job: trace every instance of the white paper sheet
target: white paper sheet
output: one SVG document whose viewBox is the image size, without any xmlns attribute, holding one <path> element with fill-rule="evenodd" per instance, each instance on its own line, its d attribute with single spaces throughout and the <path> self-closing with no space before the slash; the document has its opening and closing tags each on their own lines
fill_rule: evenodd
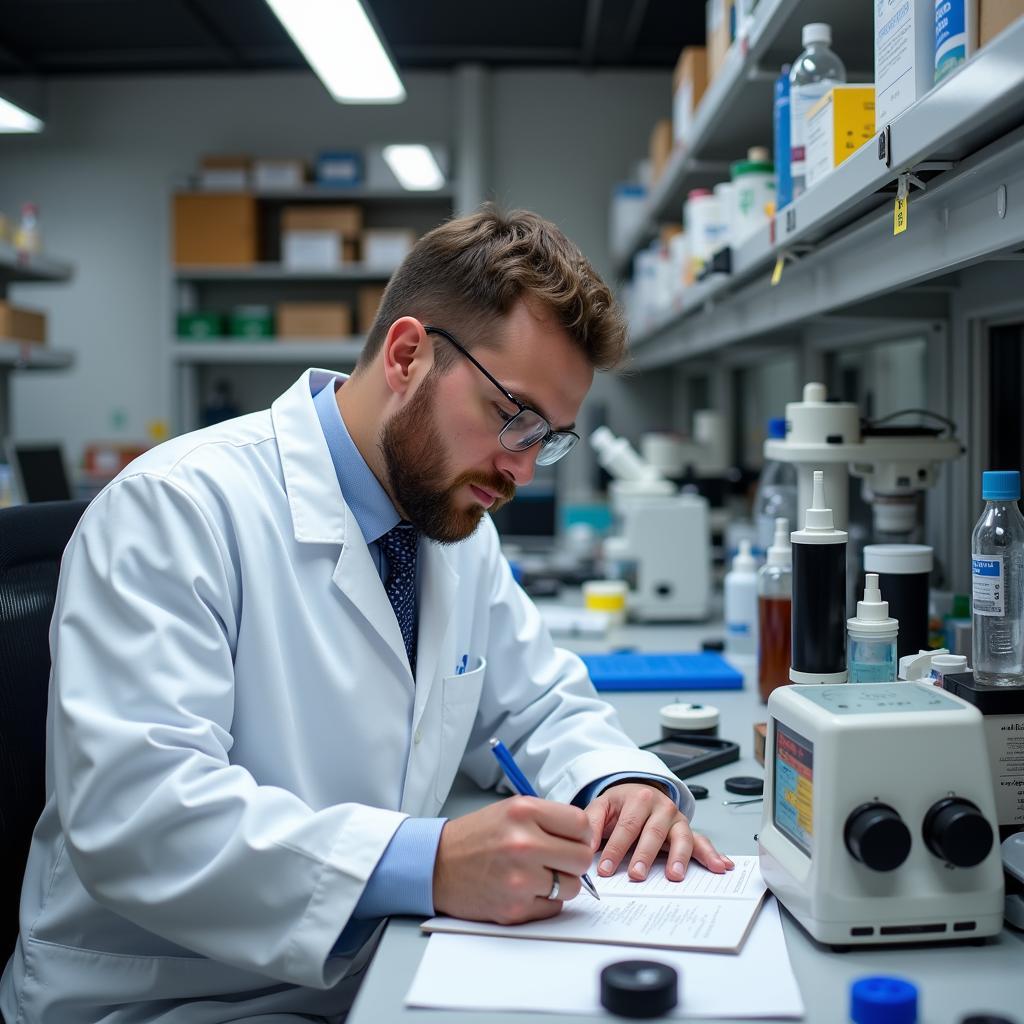
<svg viewBox="0 0 1024 1024">
<path fill-rule="evenodd" d="M 631 882 L 624 867 L 609 879 L 590 874 L 603 899 L 596 901 L 584 891 L 564 906 L 562 912 L 554 918 L 510 926 L 437 917 L 422 924 L 425 931 L 548 940 L 736 952 L 742 944 L 766 890 L 754 856 L 734 857 L 735 870 L 719 876 L 691 862 L 684 880 L 676 883 L 665 878 L 663 861 L 656 862 L 644 882 Z"/>
<path fill-rule="evenodd" d="M 408 1006 L 464 1010 L 604 1014 L 599 999 L 599 972 L 604 966 L 617 961 L 639 958 L 635 948 L 602 945 L 516 941 L 495 937 L 438 934 L 431 937 L 406 1001 Z M 805 1008 L 791 968 L 776 901 L 769 895 L 738 955 L 651 950 L 641 956 L 674 966 L 680 977 L 680 1002 L 672 1016 L 704 1018 L 724 1017 L 801 1019 Z"/>
</svg>

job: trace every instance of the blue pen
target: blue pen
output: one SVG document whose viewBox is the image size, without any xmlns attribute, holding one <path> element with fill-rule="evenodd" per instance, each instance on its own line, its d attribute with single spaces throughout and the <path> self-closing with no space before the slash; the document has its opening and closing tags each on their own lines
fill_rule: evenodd
<svg viewBox="0 0 1024 1024">
<path fill-rule="evenodd" d="M 538 796 L 529 781 L 518 766 L 509 750 L 498 738 L 492 737 L 489 742 L 492 752 L 498 761 L 510 783 L 519 795 L 534 797 Z M 581 877 L 582 884 L 594 898 L 600 900 L 600 896 L 588 875 L 584 873 Z"/>
</svg>

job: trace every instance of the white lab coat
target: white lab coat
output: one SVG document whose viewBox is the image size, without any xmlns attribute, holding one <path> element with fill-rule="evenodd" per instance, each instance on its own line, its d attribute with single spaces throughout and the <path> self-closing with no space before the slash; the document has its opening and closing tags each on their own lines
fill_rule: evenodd
<svg viewBox="0 0 1024 1024">
<path fill-rule="evenodd" d="M 610 707 L 597 698 L 577 657 L 553 646 L 533 605 L 513 581 L 489 519 L 466 542 L 447 547 L 421 541 L 418 664 L 414 686 L 398 625 L 363 537 L 342 495 L 311 397 L 335 375 L 311 369 L 267 410 L 172 440 L 137 459 L 90 505 L 65 554 L 51 635 L 53 657 L 47 747 L 47 804 L 34 835 L 22 898 L 21 939 L 0 986 L 0 1008 L 10 1024 L 140 1024 L 151 1021 L 211 1024 L 274 1012 L 331 1015 L 350 1001 L 360 957 L 329 956 L 372 871 L 404 816 L 437 816 L 460 766 L 483 787 L 500 779 L 486 739 L 502 736 L 543 795 L 568 802 L 589 782 L 614 771 L 639 771 L 672 778 L 661 761 L 629 742 Z M 469 655 L 469 671 L 455 674 L 462 655 Z"/>
</svg>

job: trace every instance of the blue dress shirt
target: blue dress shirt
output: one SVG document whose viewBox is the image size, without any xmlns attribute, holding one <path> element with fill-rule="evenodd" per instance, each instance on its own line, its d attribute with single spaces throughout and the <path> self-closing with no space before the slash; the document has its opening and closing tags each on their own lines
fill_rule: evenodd
<svg viewBox="0 0 1024 1024">
<path fill-rule="evenodd" d="M 399 914 L 433 916 L 432 883 L 434 866 L 442 829 L 447 819 L 407 818 L 401 823 L 369 879 L 348 925 L 341 934 L 334 948 L 334 953 L 346 953 L 357 948 L 368 938 L 379 918 Z M 313 399 L 318 416 L 345 501 L 352 511 L 382 580 L 387 579 L 387 560 L 377 540 L 402 520 L 389 497 L 367 464 L 350 436 L 337 404 L 336 389 L 328 384 Z M 669 795 L 679 804 L 679 788 L 663 778 L 620 772 L 598 780 L 584 788 L 572 803 L 584 808 L 601 792 L 613 783 L 630 779 L 655 782 L 671 789 Z"/>
</svg>

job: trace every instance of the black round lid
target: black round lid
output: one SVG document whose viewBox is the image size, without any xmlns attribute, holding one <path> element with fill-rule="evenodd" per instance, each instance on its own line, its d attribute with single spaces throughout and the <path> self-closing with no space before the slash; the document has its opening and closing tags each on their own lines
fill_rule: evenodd
<svg viewBox="0 0 1024 1024">
<path fill-rule="evenodd" d="M 695 800 L 707 799 L 709 792 L 706 786 L 693 783 L 687 783 L 687 787 Z"/>
<path fill-rule="evenodd" d="M 632 1018 L 652 1018 L 664 1015 L 678 1004 L 678 976 L 676 970 L 670 966 L 656 961 L 634 960 L 617 962 L 609 965 L 602 970 L 600 976 L 600 995 L 602 1005 L 616 1015 Z"/>
<path fill-rule="evenodd" d="M 1013 1020 L 999 1015 L 983 1014 L 973 1014 L 961 1019 L 960 1024 L 1016 1024 Z"/>
<path fill-rule="evenodd" d="M 762 795 L 764 786 L 762 778 L 748 776 L 735 776 L 726 779 L 724 784 L 727 791 L 735 794 L 753 796 Z"/>
</svg>

